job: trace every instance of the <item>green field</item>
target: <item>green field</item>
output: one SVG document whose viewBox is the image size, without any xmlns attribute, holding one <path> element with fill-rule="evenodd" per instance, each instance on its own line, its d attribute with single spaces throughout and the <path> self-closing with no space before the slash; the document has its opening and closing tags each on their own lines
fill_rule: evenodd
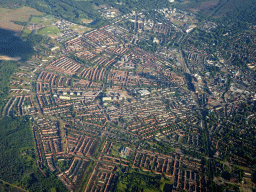
<svg viewBox="0 0 256 192">
<path fill-rule="evenodd" d="M 33 16 L 30 21 L 32 23 L 40 23 L 42 21 L 42 17 L 37 17 Z"/>
<path fill-rule="evenodd" d="M 171 21 L 176 25 L 180 26 L 184 24 L 183 23 L 179 21 L 175 20 Z"/>
<path fill-rule="evenodd" d="M 120 153 L 119 155 L 120 151 L 121 145 L 115 144 L 112 146 L 111 155 L 115 157 L 120 157 Z"/>
<path fill-rule="evenodd" d="M 46 20 L 42 22 L 42 23 L 46 25 L 50 25 L 54 22 L 58 20 L 56 19 L 49 19 L 51 20 Z"/>
<path fill-rule="evenodd" d="M 46 27 L 38 30 L 37 33 L 41 35 L 44 35 L 55 34 L 59 32 L 59 29 L 55 27 L 49 26 L 50 27 Z"/>
<path fill-rule="evenodd" d="M 54 19 L 54 16 L 50 15 L 46 15 L 45 17 L 46 19 L 50 19 L 50 20 Z"/>
<path fill-rule="evenodd" d="M 116 191 L 138 191 L 153 192 L 168 191 L 172 185 L 173 181 L 164 177 L 159 175 L 160 176 L 153 175 L 150 173 L 143 172 L 139 171 L 129 170 L 129 173 L 124 174 L 120 173 L 116 187 Z"/>
<path fill-rule="evenodd" d="M 26 37 L 30 34 L 31 34 L 32 31 L 26 28 L 24 28 L 22 32 L 22 36 L 21 34 L 22 37 Z"/>
</svg>

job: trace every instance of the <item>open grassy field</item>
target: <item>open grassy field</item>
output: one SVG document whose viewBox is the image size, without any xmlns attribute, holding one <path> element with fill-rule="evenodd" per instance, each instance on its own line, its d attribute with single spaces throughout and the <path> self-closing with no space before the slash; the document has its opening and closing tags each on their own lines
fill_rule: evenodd
<svg viewBox="0 0 256 192">
<path fill-rule="evenodd" d="M 30 21 L 32 23 L 40 23 L 42 21 L 43 17 L 33 16 Z"/>
<path fill-rule="evenodd" d="M 170 21 L 176 25 L 180 26 L 184 25 L 184 23 L 176 20 L 174 20 Z"/>
<path fill-rule="evenodd" d="M 43 35 L 55 34 L 59 32 L 59 29 L 56 27 L 50 26 L 48 27 L 42 28 L 37 31 L 38 34 Z"/>
<path fill-rule="evenodd" d="M 113 155 L 115 157 L 120 157 L 119 151 L 121 147 L 121 145 L 115 144 L 112 146 L 111 155 Z"/>
<path fill-rule="evenodd" d="M 54 22 L 58 20 L 59 19 L 55 18 L 51 15 L 47 15 L 43 18 L 42 23 L 45 25 L 50 25 Z"/>
<path fill-rule="evenodd" d="M 32 30 L 30 30 L 26 28 L 24 28 L 22 32 L 22 36 L 21 34 L 22 37 L 27 37 L 30 33 L 31 35 Z"/>
<path fill-rule="evenodd" d="M 81 19 L 82 22 L 86 24 L 93 22 L 93 20 L 82 18 L 84 19 Z"/>
<path fill-rule="evenodd" d="M 75 25 L 75 26 L 72 27 L 73 30 L 79 33 L 84 33 L 93 29 L 88 27 Z"/>
<path fill-rule="evenodd" d="M 21 8 L 13 10 L 14 9 L 0 8 L 0 28 L 1 28 L 17 32 L 18 33 L 22 30 L 23 26 L 16 24 L 12 21 L 24 22 L 28 22 L 31 16 L 34 15 L 42 15 L 44 14 L 40 12 L 35 9 L 28 7 L 21 7 Z"/>
</svg>

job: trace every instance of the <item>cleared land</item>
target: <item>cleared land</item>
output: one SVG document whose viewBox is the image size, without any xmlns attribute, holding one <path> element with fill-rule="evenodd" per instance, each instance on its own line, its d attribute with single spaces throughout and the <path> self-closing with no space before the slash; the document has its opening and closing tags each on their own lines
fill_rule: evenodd
<svg viewBox="0 0 256 192">
<path fill-rule="evenodd" d="M 83 27 L 79 26 L 77 26 L 77 25 L 72 28 L 72 29 L 77 32 L 80 33 L 84 33 L 91 30 L 93 29 L 88 27 L 82 26 Z"/>
<path fill-rule="evenodd" d="M 86 24 L 94 22 L 93 21 L 93 20 L 82 18 L 84 19 L 81 19 L 82 22 Z"/>
<path fill-rule="evenodd" d="M 29 20 L 32 15 L 42 15 L 44 14 L 40 12 L 35 9 L 28 7 L 23 7 L 15 10 L 4 8 L 0 8 L 0 28 L 1 28 L 17 32 L 18 33 L 22 30 L 23 26 L 19 25 L 14 23 L 14 21 L 23 22 L 28 22 Z"/>
<path fill-rule="evenodd" d="M 12 57 L 4 56 L 0 56 L 0 60 L 9 60 L 16 61 L 20 60 L 20 57 Z"/>
</svg>

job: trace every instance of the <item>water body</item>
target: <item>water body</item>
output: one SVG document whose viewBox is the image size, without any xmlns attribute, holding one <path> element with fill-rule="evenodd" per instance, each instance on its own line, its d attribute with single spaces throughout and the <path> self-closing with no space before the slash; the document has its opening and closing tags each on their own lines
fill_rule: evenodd
<svg viewBox="0 0 256 192">
<path fill-rule="evenodd" d="M 10 57 L 14 57 L 19 56 L 21 57 L 33 51 L 33 47 L 28 43 L 24 41 L 20 38 L 16 36 L 15 37 L 15 32 L 9 30 L 3 29 L 0 28 L 0 55 L 5 55 Z"/>
</svg>

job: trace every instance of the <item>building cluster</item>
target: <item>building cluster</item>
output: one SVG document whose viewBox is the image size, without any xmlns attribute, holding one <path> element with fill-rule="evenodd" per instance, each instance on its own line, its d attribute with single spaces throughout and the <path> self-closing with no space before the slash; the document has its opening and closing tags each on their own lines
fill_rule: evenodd
<svg viewBox="0 0 256 192">
<path fill-rule="evenodd" d="M 129 167 L 160 175 L 163 173 L 174 181 L 172 191 L 209 191 L 208 179 L 205 172 L 206 166 L 199 158 L 206 156 L 206 148 L 214 153 L 214 158 L 226 157 L 230 153 L 228 149 L 242 144 L 248 148 L 252 153 L 256 153 L 254 145 L 246 139 L 254 132 L 249 128 L 251 120 L 255 120 L 255 115 L 251 112 L 246 113 L 247 122 L 241 122 L 246 127 L 241 127 L 240 134 L 244 141 L 232 134 L 229 128 L 235 126 L 230 122 L 241 117 L 234 117 L 234 113 L 241 112 L 242 104 L 245 100 L 251 101 L 249 110 L 256 98 L 254 80 L 250 71 L 243 73 L 238 68 L 230 65 L 217 54 L 218 59 L 194 46 L 188 44 L 189 49 L 178 50 L 176 44 L 181 43 L 186 31 L 193 27 L 194 15 L 175 9 L 160 9 L 156 12 L 164 15 L 165 20 L 161 23 L 151 19 L 146 19 L 143 13 L 133 13 L 121 16 L 119 21 L 70 39 L 72 37 L 77 35 L 69 28 L 75 25 L 64 20 L 59 20 L 52 24 L 62 30 L 63 36 L 55 40 L 60 42 L 69 39 L 55 49 L 60 49 L 61 53 L 51 55 L 49 51 L 42 51 L 42 55 L 32 58 L 26 66 L 20 67 L 21 72 L 15 74 L 11 82 L 11 91 L 12 97 L 8 99 L 2 113 L 3 116 L 21 115 L 31 115 L 33 124 L 33 131 L 37 149 L 39 170 L 45 176 L 43 169 L 45 165 L 58 176 L 69 191 L 76 191 L 81 188 L 85 191 L 112 191 L 118 176 L 116 171 L 124 171 L 119 169 Z M 249 161 L 247 157 L 239 157 L 236 153 L 232 153 L 227 161 L 241 165 L 246 165 Z M 216 27 L 215 23 L 207 22 L 202 29 L 209 31 Z M 157 46 L 153 51 L 142 46 L 141 42 L 149 42 L 149 46 Z M 60 165 L 62 161 L 68 162 L 68 168 L 62 169 Z M 107 5 L 100 8 L 103 13 L 112 8 Z M 166 34 L 168 43 L 172 44 L 168 49 L 162 34 Z M 209 138 L 209 146 L 205 144 L 205 137 Z M 46 45 L 45 49 L 50 50 L 53 45 Z M 208 123 L 211 118 L 215 118 L 214 123 Z M 223 173 L 222 163 L 218 168 Z M 15 89 L 19 84 L 23 89 Z M 231 121 L 223 121 L 224 117 Z M 48 57 L 42 62 L 42 57 Z M 204 132 L 209 130 L 209 136 Z M 220 135 L 227 135 L 225 139 Z M 206 124 L 209 129 L 204 128 Z"/>
<path fill-rule="evenodd" d="M 174 8 L 163 8 L 161 9 L 156 9 L 155 11 L 160 14 L 164 16 L 164 21 L 162 22 L 157 22 L 151 19 L 148 19 L 143 12 L 138 13 L 136 12 L 123 16 L 122 18 L 131 19 L 129 20 L 132 24 L 130 28 L 136 32 L 142 33 L 144 31 L 152 31 L 155 33 L 163 34 L 167 34 L 170 35 L 172 31 L 176 31 L 189 33 L 190 32 L 196 27 L 195 22 L 196 24 L 196 19 L 194 14 L 190 13 Z M 216 24 L 212 22 L 211 22 L 204 24 L 203 29 L 207 30 L 211 30 L 215 28 Z"/>
<path fill-rule="evenodd" d="M 32 97 L 31 95 L 27 95 L 25 96 L 14 96 L 8 100 L 2 112 L 2 115 L 5 116 L 11 116 L 15 115 L 19 116 L 30 115 L 35 114 L 39 112 L 37 107 L 35 105 L 34 107 L 34 102 L 32 101 Z"/>
<path fill-rule="evenodd" d="M 51 24 L 51 25 L 58 28 L 60 31 L 57 35 L 57 37 L 54 37 L 55 40 L 60 43 L 61 42 L 66 41 L 64 40 L 69 39 L 78 35 L 78 33 L 71 28 L 77 25 L 73 23 L 63 19 L 61 19 Z"/>
<path fill-rule="evenodd" d="M 81 67 L 81 65 L 77 63 L 73 60 L 66 57 L 62 57 L 56 60 L 46 67 L 47 70 L 55 71 L 63 74 L 72 76 L 73 75 L 77 73 Z"/>
</svg>

